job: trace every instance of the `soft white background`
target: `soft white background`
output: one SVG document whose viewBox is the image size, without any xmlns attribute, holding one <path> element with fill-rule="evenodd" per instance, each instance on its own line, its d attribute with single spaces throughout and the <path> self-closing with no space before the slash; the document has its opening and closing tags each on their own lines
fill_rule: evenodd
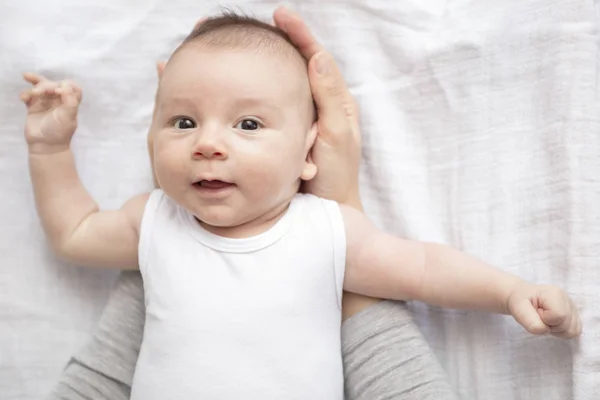
<svg viewBox="0 0 600 400">
<path fill-rule="evenodd" d="M 382 228 L 410 237 L 448 242 L 532 281 L 563 284 L 581 306 L 586 331 L 578 343 L 528 336 L 507 317 L 415 307 L 418 321 L 459 392 L 467 399 L 594 399 L 600 388 L 600 149 L 598 28 L 594 1 L 571 0 L 438 1 L 434 0 L 372 1 L 357 0 L 291 2 L 336 57 L 361 105 L 364 140 L 363 196 L 368 212 Z M 22 0 L 0 0 L 0 398 L 25 400 L 43 398 L 58 377 L 65 361 L 87 338 L 103 306 L 115 275 L 105 271 L 76 269 L 56 261 L 48 251 L 33 206 L 22 130 L 25 113 L 17 95 L 26 85 L 19 79 L 22 71 L 33 70 L 55 78 L 73 77 L 83 86 L 84 100 L 74 146 L 82 180 L 103 207 L 116 207 L 132 195 L 151 186 L 144 139 L 149 120 L 155 86 L 154 61 L 165 58 L 202 15 L 218 10 L 217 2 L 197 0 Z M 278 1 L 236 1 L 227 4 L 267 19 Z"/>
</svg>

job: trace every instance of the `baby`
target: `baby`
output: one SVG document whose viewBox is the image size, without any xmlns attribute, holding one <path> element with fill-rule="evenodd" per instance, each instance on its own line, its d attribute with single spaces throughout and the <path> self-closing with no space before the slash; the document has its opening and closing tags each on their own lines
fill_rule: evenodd
<svg viewBox="0 0 600 400">
<path fill-rule="evenodd" d="M 281 31 L 251 18 L 228 15 L 206 20 L 179 47 L 168 62 L 159 86 L 154 122 L 154 166 L 161 189 L 132 198 L 118 211 L 100 211 L 79 180 L 69 144 L 76 128 L 81 91 L 72 81 L 53 82 L 35 74 L 24 74 L 33 87 L 20 96 L 29 109 L 25 131 L 29 152 L 30 170 L 38 213 L 54 251 L 77 265 L 140 269 L 144 282 L 146 309 L 144 338 L 133 384 L 132 399 L 343 399 L 343 375 L 340 348 L 341 297 L 343 290 L 380 298 L 423 301 L 441 307 L 473 309 L 512 315 L 528 332 L 569 338 L 581 334 L 581 324 L 576 306 L 559 287 L 532 285 L 445 245 L 404 240 L 379 231 L 363 214 L 343 205 L 298 192 L 301 182 L 311 180 L 317 172 L 309 153 L 318 132 L 304 60 Z"/>
</svg>

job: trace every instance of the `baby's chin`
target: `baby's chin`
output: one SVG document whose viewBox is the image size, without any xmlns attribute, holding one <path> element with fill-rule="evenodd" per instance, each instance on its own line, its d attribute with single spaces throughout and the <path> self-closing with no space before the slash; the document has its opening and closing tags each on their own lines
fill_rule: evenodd
<svg viewBox="0 0 600 400">
<path fill-rule="evenodd" d="M 243 224 L 243 222 L 237 221 L 233 218 L 229 217 L 209 216 L 198 215 L 194 215 L 195 218 L 200 225 L 209 231 L 213 229 L 232 229 L 238 226 Z"/>
<path fill-rule="evenodd" d="M 231 216 L 209 216 L 195 215 L 195 218 L 202 227 L 209 232 L 210 232 L 219 236 L 231 238 L 243 238 L 253 236 L 256 234 L 255 230 L 245 220 Z"/>
</svg>

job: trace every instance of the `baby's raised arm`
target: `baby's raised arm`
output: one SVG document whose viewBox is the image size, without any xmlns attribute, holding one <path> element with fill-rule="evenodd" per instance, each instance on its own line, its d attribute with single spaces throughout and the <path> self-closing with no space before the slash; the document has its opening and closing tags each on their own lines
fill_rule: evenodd
<svg viewBox="0 0 600 400">
<path fill-rule="evenodd" d="M 387 234 L 379 230 L 362 214 L 349 207 L 341 206 L 346 229 L 347 244 L 346 271 L 343 289 L 369 296 L 400 300 L 419 300 L 439 307 L 478 310 L 511 315 L 526 329 L 533 334 L 551 333 L 556 336 L 569 338 L 581 334 L 581 323 L 576 306 L 564 291 L 555 286 L 530 284 L 513 275 L 495 268 L 475 258 L 446 245 L 405 240 Z"/>
<path fill-rule="evenodd" d="M 71 139 L 76 129 L 78 108 L 81 100 L 81 90 L 71 81 L 54 82 L 36 74 L 26 73 L 23 78 L 34 86 L 21 94 L 21 100 L 27 105 L 27 116 L 25 135 L 27 141 L 30 172 L 37 210 L 46 234 L 55 252 L 63 258 L 78 265 L 122 268 L 127 269 L 137 268 L 138 233 L 148 194 L 140 195 L 128 201 L 120 210 L 100 212 L 96 203 L 83 186 L 78 175 L 70 145 Z"/>
</svg>

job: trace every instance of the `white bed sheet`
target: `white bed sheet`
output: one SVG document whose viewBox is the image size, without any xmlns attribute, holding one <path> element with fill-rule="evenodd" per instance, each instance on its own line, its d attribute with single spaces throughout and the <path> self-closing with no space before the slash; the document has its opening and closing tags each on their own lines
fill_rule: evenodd
<svg viewBox="0 0 600 400">
<path fill-rule="evenodd" d="M 565 285 L 581 306 L 586 330 L 579 342 L 530 337 L 506 317 L 435 309 L 413 305 L 419 323 L 449 374 L 451 380 L 465 399 L 595 399 L 600 388 L 600 121 L 598 78 L 598 28 L 594 1 L 565 0 L 441 1 L 430 0 L 382 1 L 347 0 L 322 2 L 290 1 L 338 59 L 361 105 L 364 140 L 363 197 L 368 212 L 383 228 L 409 237 L 448 242 L 528 279 Z M 33 206 L 22 130 L 25 113 L 17 95 L 25 86 L 18 74 L 30 69 L 55 78 L 72 77 L 83 86 L 84 98 L 75 148 L 82 179 L 103 207 L 116 207 L 132 195 L 151 186 L 144 141 L 155 88 L 154 61 L 166 58 L 199 17 L 219 9 L 216 2 L 193 0 L 96 0 L 85 2 L 73 0 L 0 0 L 0 255 L 0 398 L 25 400 L 42 398 L 58 377 L 65 361 L 87 338 L 103 306 L 115 273 L 106 271 L 82 270 L 57 262 L 48 251 Z M 226 3 L 268 19 L 277 1 L 241 0 Z"/>
</svg>

